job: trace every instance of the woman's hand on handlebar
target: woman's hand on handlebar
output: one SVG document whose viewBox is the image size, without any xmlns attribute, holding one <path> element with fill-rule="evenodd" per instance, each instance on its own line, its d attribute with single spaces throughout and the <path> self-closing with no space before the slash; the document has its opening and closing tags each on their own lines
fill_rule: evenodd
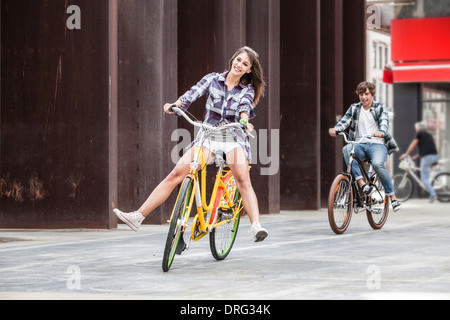
<svg viewBox="0 0 450 320">
<path fill-rule="evenodd" d="M 249 117 L 247 113 L 241 112 L 240 117 L 240 122 L 243 127 L 243 130 L 244 128 L 246 132 L 251 133 L 254 129 L 254 125 L 249 122 Z"/>
<path fill-rule="evenodd" d="M 250 133 L 254 130 L 254 125 L 250 123 L 247 123 L 246 128 L 247 132 Z"/>
<path fill-rule="evenodd" d="M 178 100 L 174 103 L 166 103 L 163 108 L 164 108 L 164 111 L 169 114 L 173 114 L 173 110 L 172 112 L 171 109 L 172 106 L 181 107 L 182 103 L 180 100 Z"/>
<path fill-rule="evenodd" d="M 166 103 L 163 108 L 164 108 L 164 111 L 169 114 L 173 114 L 174 113 L 170 111 L 170 108 L 175 104 L 170 103 Z"/>
<path fill-rule="evenodd" d="M 336 137 L 337 132 L 334 128 L 330 128 L 329 131 L 329 135 L 333 137 Z"/>
</svg>

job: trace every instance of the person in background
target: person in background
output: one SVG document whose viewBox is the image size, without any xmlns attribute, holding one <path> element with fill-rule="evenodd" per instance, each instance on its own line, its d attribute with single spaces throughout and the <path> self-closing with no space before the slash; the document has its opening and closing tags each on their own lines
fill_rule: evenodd
<svg viewBox="0 0 450 320">
<path fill-rule="evenodd" d="M 436 199 L 436 194 L 431 184 L 430 175 L 431 167 L 438 162 L 439 158 L 436 146 L 433 138 L 431 134 L 426 131 L 424 123 L 420 122 L 415 124 L 416 136 L 408 148 L 405 154 L 404 154 L 399 158 L 402 160 L 409 156 L 414 150 L 417 146 L 419 149 L 419 154 L 411 158 L 415 160 L 420 157 L 421 179 L 429 193 L 429 201 L 433 203 Z"/>
</svg>

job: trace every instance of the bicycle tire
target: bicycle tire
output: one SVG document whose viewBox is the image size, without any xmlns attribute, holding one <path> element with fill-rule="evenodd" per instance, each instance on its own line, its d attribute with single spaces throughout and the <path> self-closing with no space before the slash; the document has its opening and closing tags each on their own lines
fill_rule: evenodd
<svg viewBox="0 0 450 320">
<path fill-rule="evenodd" d="M 450 173 L 448 172 L 443 172 L 435 176 L 432 182 L 432 186 L 436 193 L 436 194 L 438 201 L 448 203 L 446 202 L 450 202 Z"/>
<path fill-rule="evenodd" d="M 238 232 L 240 220 L 244 210 L 242 203 L 242 198 L 238 190 L 233 176 L 230 176 L 225 185 L 231 186 L 235 189 L 228 192 L 233 195 L 233 204 L 232 208 L 237 211 L 235 220 L 214 228 L 210 234 L 210 249 L 213 256 L 216 260 L 224 260 L 230 253 L 235 241 Z M 219 207 L 217 211 L 218 217 L 217 222 L 221 222 L 223 214 Z M 224 197 L 224 193 L 222 193 L 220 203 L 222 203 Z M 222 220 L 227 220 L 227 217 Z"/>
<path fill-rule="evenodd" d="M 186 215 L 189 217 L 190 212 L 187 212 L 187 207 L 189 203 L 189 199 L 191 198 L 192 187 L 193 183 L 191 179 L 188 176 L 183 182 L 174 207 L 174 210 L 167 237 L 164 251 L 163 255 L 162 266 L 164 272 L 170 271 L 169 270 L 172 265 L 179 243 L 180 239 L 182 239 L 184 232 L 184 222 Z"/>
<path fill-rule="evenodd" d="M 376 230 L 382 228 L 386 222 L 389 214 L 389 209 L 390 199 L 385 193 L 385 191 L 378 176 L 377 176 L 374 183 L 377 189 L 372 195 L 369 200 L 367 204 L 371 207 L 372 210 L 375 205 L 378 208 L 374 208 L 382 211 L 379 213 L 374 213 L 368 210 L 366 210 L 367 219 L 371 227 Z M 380 200 L 384 198 L 384 202 L 381 204 L 374 204 L 375 200 Z M 381 199 L 376 199 L 379 198 Z"/>
<path fill-rule="evenodd" d="M 409 199 L 411 196 L 413 192 L 413 183 L 411 179 L 407 174 L 405 177 L 405 173 L 400 173 L 395 175 L 394 175 L 392 179 L 393 181 L 394 187 L 396 191 L 396 196 L 398 201 L 403 202 Z"/>
<path fill-rule="evenodd" d="M 334 180 L 331 186 L 328 199 L 328 217 L 330 226 L 333 231 L 337 234 L 343 234 L 347 229 L 350 223 L 352 215 L 353 209 L 353 190 L 350 181 L 349 177 L 343 174 L 339 174 Z"/>
</svg>

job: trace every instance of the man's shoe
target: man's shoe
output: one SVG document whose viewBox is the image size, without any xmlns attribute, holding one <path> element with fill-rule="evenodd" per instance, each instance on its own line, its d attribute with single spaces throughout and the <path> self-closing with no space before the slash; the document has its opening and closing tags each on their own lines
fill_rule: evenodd
<svg viewBox="0 0 450 320">
<path fill-rule="evenodd" d="M 401 207 L 401 203 L 397 200 L 393 200 L 395 201 L 392 201 L 392 207 L 394 212 L 398 211 L 398 209 L 399 211 Z"/>
<path fill-rule="evenodd" d="M 137 211 L 128 213 L 123 212 L 118 209 L 113 209 L 114 212 L 120 220 L 127 224 L 132 230 L 137 231 L 145 218 L 141 213 Z"/>
<path fill-rule="evenodd" d="M 259 222 L 254 222 L 251 226 L 248 232 L 253 236 L 254 243 L 255 242 L 260 242 L 264 240 L 268 235 L 268 231 L 266 229 L 262 228 Z"/>
<path fill-rule="evenodd" d="M 429 202 L 432 203 L 437 199 L 437 196 L 434 196 L 429 198 Z"/>
<path fill-rule="evenodd" d="M 362 191 L 365 192 L 363 193 L 370 197 L 374 191 L 376 189 L 373 186 L 366 184 L 362 187 Z"/>
</svg>

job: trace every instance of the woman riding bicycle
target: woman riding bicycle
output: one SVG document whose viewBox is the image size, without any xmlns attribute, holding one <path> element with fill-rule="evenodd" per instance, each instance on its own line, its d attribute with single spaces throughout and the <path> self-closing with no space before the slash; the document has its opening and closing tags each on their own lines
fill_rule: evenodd
<svg viewBox="0 0 450 320">
<path fill-rule="evenodd" d="M 224 123 L 241 122 L 250 133 L 254 126 L 247 121 L 255 116 L 254 109 L 265 92 L 265 83 L 258 55 L 254 50 L 248 47 L 242 47 L 234 54 L 229 63 L 229 71 L 222 73 L 212 73 L 207 75 L 174 103 L 168 103 L 164 105 L 164 112 L 171 114 L 170 107 L 175 104 L 183 110 L 187 110 L 190 105 L 200 97 L 207 94 L 206 112 L 205 123 L 214 126 Z M 252 235 L 255 242 L 262 241 L 267 237 L 268 231 L 260 226 L 258 201 L 250 180 L 249 165 L 251 158 L 250 144 L 247 136 L 240 130 L 231 129 L 224 134 L 211 135 L 205 143 L 203 150 L 204 158 L 212 160 L 216 153 L 224 153 L 241 194 L 244 207 L 252 225 L 249 231 Z M 157 186 L 144 203 L 136 212 L 124 213 L 117 209 L 113 210 L 119 218 L 134 230 L 138 229 L 145 218 L 155 209 L 167 199 L 175 187 L 181 183 L 190 170 L 190 165 L 194 155 L 195 148 L 191 148 L 198 142 L 198 135 L 170 174 Z"/>
<path fill-rule="evenodd" d="M 361 160 L 370 159 L 374 169 L 377 173 L 384 188 L 387 196 L 390 196 L 392 206 L 394 211 L 398 211 L 401 206 L 395 195 L 395 189 L 389 173 L 386 168 L 385 164 L 388 154 L 399 150 L 396 143 L 389 133 L 389 121 L 388 116 L 383 104 L 373 101 L 375 93 L 375 86 L 369 82 L 363 82 L 358 85 L 356 92 L 360 98 L 360 103 L 354 104 L 350 107 L 345 115 L 334 128 L 329 128 L 329 134 L 334 137 L 338 131 L 345 131 L 351 124 L 349 138 L 353 141 L 357 141 L 366 134 L 373 134 L 373 138 L 356 145 L 355 150 L 355 156 Z M 369 195 L 373 192 L 374 188 L 365 184 L 357 162 L 353 162 L 352 168 L 355 178 L 365 194 Z M 343 150 L 343 155 L 348 166 L 349 159 L 350 155 L 351 145 L 346 145 Z"/>
</svg>

